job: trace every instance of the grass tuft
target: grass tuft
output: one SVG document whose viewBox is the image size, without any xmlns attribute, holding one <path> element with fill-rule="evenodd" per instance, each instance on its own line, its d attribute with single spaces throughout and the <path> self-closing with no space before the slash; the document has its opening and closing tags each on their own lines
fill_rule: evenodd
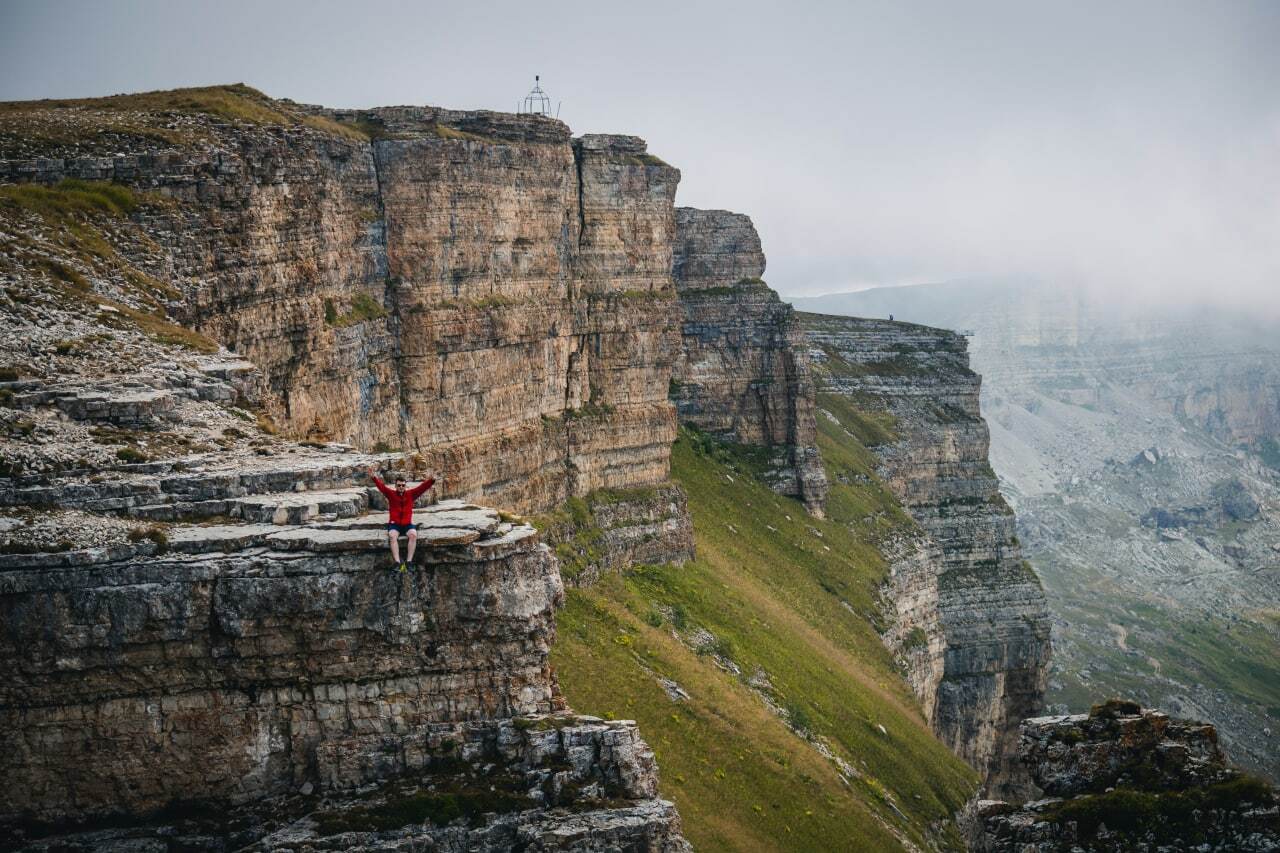
<svg viewBox="0 0 1280 853">
<path fill-rule="evenodd" d="M 340 314 L 334 301 L 330 298 L 326 298 L 323 303 L 324 317 L 326 324 L 335 328 L 344 328 L 364 322 L 387 317 L 389 312 L 381 304 L 368 294 L 361 292 L 354 296 L 349 310 Z"/>
<path fill-rule="evenodd" d="M 0 204 L 33 212 L 45 217 L 68 217 L 78 214 L 105 214 L 118 218 L 126 217 L 140 205 L 139 197 L 129 188 L 118 184 L 85 181 L 76 179 L 64 179 L 55 185 L 21 184 L 0 187 Z"/>
</svg>

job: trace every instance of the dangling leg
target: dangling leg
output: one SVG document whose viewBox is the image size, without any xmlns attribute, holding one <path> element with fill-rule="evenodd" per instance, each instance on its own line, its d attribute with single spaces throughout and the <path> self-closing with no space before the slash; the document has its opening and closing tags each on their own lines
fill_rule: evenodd
<svg viewBox="0 0 1280 853">
<path fill-rule="evenodd" d="M 406 562 L 412 565 L 414 557 L 417 535 L 417 530 L 411 527 L 407 533 L 408 538 L 407 553 L 407 557 Z"/>
<path fill-rule="evenodd" d="M 398 565 L 400 564 L 399 549 L 399 531 L 393 528 L 388 531 L 388 536 L 390 548 L 393 557 L 393 561 Z"/>
</svg>

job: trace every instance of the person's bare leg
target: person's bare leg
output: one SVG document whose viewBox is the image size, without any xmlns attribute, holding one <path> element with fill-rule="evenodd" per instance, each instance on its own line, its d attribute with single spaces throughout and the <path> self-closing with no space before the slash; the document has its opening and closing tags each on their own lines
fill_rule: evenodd
<svg viewBox="0 0 1280 853">
<path fill-rule="evenodd" d="M 412 528 L 407 532 L 408 540 L 406 562 L 411 564 L 413 561 L 415 550 L 417 535 L 417 530 Z"/>
<path fill-rule="evenodd" d="M 398 565 L 400 563 L 398 539 L 399 539 L 399 532 L 395 529 L 388 531 L 388 536 L 390 547 L 394 562 Z"/>
</svg>

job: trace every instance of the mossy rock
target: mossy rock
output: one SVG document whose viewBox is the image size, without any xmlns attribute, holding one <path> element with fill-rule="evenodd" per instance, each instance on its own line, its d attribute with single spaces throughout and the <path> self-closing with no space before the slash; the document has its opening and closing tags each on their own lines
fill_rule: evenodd
<svg viewBox="0 0 1280 853">
<path fill-rule="evenodd" d="M 1092 718 L 1114 719 L 1124 716 L 1134 716 L 1141 715 L 1142 711 L 1141 705 L 1135 701 L 1117 698 L 1111 698 L 1101 703 L 1093 704 L 1088 715 Z"/>
</svg>

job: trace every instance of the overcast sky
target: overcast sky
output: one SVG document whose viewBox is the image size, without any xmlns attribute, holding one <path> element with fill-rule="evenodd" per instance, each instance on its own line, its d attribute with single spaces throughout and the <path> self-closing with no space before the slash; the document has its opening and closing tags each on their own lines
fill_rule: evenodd
<svg viewBox="0 0 1280 853">
<path fill-rule="evenodd" d="M 678 203 L 748 212 L 760 230 L 769 260 L 768 281 L 783 293 L 800 294 L 988 275 L 1025 275 L 1152 296 L 1280 303 L 1280 2 L 1176 2 L 789 2 L 461 2 L 90 2 L 0 0 L 0 100 L 66 97 L 243 81 L 278 97 L 337 106 L 425 103 L 460 108 L 513 109 L 538 72 L 574 132 L 633 132 L 683 172 Z"/>
</svg>

